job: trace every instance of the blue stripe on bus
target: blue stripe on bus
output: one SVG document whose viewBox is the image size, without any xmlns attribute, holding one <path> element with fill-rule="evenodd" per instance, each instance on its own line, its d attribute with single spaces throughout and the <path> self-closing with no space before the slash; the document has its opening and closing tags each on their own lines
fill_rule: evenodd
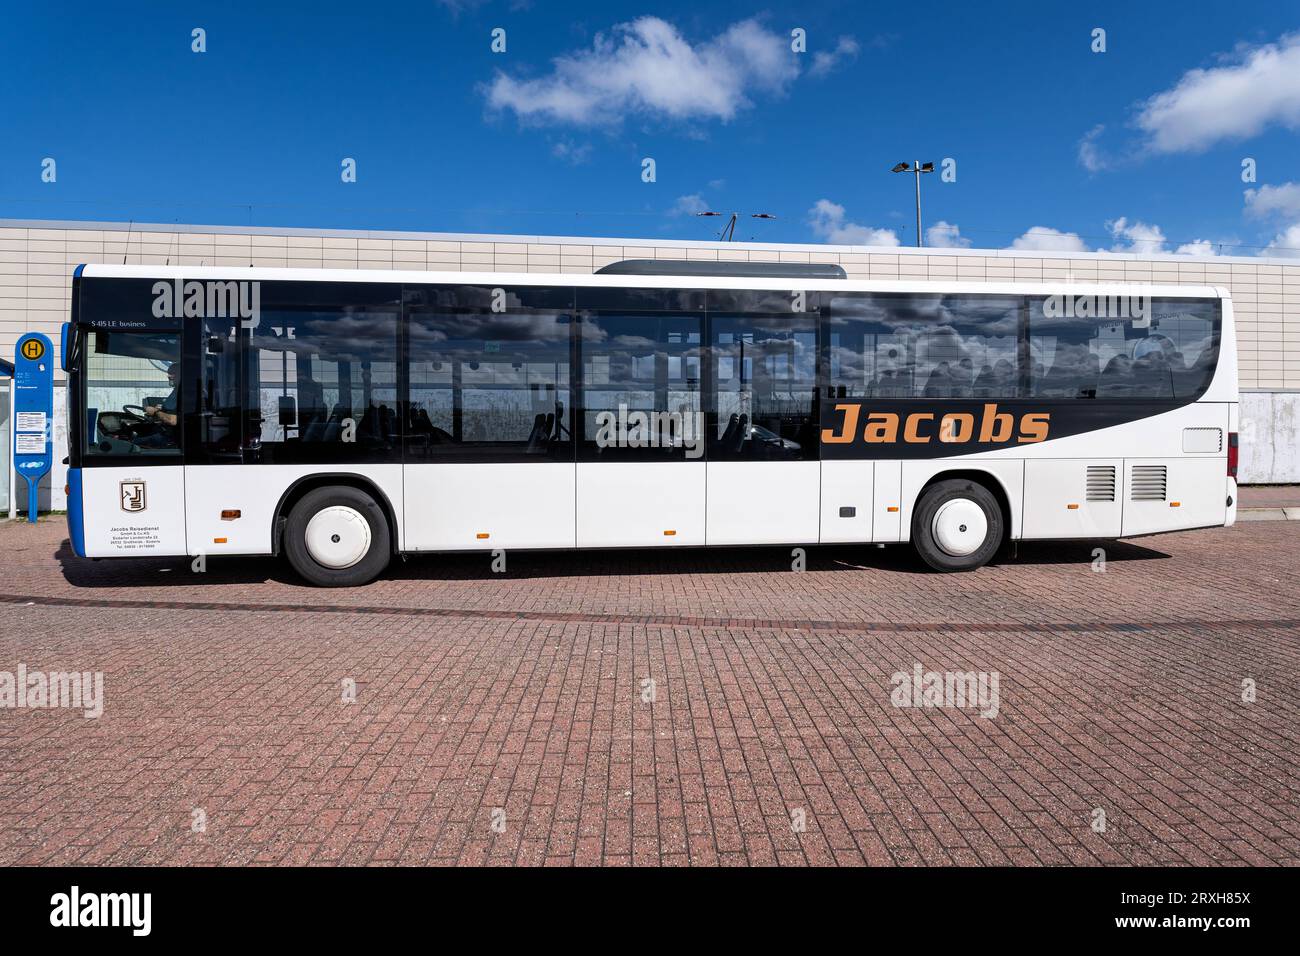
<svg viewBox="0 0 1300 956">
<path fill-rule="evenodd" d="M 80 264 L 75 267 L 73 275 L 73 279 L 80 278 L 82 274 L 86 264 Z"/>
<path fill-rule="evenodd" d="M 68 493 L 67 516 L 70 539 L 75 554 L 80 557 L 86 557 L 84 534 L 84 515 L 82 485 L 82 470 L 78 468 L 70 468 L 67 473 Z"/>
</svg>

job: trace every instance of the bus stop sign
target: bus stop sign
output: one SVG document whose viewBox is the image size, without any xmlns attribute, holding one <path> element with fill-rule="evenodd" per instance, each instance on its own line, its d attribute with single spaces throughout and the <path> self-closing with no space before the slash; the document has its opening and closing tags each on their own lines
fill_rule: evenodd
<svg viewBox="0 0 1300 956">
<path fill-rule="evenodd" d="M 26 479 L 28 486 L 28 521 L 37 521 L 39 481 L 51 470 L 53 462 L 52 430 L 53 418 L 53 352 L 50 339 L 38 333 L 30 333 L 20 337 L 15 350 L 14 377 L 14 428 L 13 460 L 16 473 Z"/>
</svg>

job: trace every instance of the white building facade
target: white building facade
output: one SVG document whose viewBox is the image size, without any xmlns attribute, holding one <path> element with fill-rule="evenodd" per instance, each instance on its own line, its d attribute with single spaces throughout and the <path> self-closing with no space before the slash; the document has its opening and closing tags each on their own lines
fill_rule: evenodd
<svg viewBox="0 0 1300 956">
<path fill-rule="evenodd" d="M 73 269 L 81 263 L 105 263 L 436 271 L 588 273 L 621 259 L 712 260 L 839 263 L 851 278 L 1048 282 L 1122 282 L 1226 286 L 1233 297 L 1237 327 L 1241 390 L 1241 482 L 1269 484 L 1300 481 L 1300 260 L 1255 257 L 1061 253 L 1015 250 L 882 248 L 866 246 L 396 232 L 277 228 L 0 220 L 0 356 L 12 360 L 17 339 L 26 332 L 43 332 L 58 346 L 60 326 L 68 317 Z M 43 484 L 42 508 L 63 509 L 66 408 L 56 372 L 55 469 Z M 0 379 L 0 469 L 0 515 L 9 511 L 13 496 L 8 380 Z"/>
</svg>

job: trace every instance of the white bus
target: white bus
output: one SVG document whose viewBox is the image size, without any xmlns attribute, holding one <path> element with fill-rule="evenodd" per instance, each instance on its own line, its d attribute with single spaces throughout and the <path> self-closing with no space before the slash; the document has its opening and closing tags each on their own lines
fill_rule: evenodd
<svg viewBox="0 0 1300 956">
<path fill-rule="evenodd" d="M 301 577 L 318 586 L 360 585 L 380 575 L 395 555 L 424 552 L 910 542 L 928 566 L 945 571 L 977 569 L 1010 540 L 1112 539 L 1231 524 L 1235 519 L 1238 392 L 1232 307 L 1226 290 L 1210 287 L 848 280 L 838 267 L 629 261 L 591 276 L 89 265 L 77 268 L 64 346 L 70 419 L 69 526 L 74 552 L 83 557 L 285 555 Z"/>
</svg>

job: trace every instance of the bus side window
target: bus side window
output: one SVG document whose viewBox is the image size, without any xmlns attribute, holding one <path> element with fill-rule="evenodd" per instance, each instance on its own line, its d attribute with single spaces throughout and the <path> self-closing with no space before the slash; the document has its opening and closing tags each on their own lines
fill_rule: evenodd
<svg viewBox="0 0 1300 956">
<path fill-rule="evenodd" d="M 1206 299 L 1125 299 L 1121 297 L 1097 298 L 1084 315 L 1063 314 L 1054 302 L 1049 315 L 1045 297 L 1030 298 L 1030 348 L 1035 364 L 1031 377 L 1034 396 L 1066 399 L 1140 399 L 1158 401 L 1195 398 L 1210 382 L 1217 362 L 1219 318 L 1217 301 Z"/>
<path fill-rule="evenodd" d="M 311 304 L 262 307 L 259 324 L 251 330 L 244 409 L 246 418 L 245 451 L 264 463 L 331 461 L 401 461 L 401 431 L 397 397 L 397 330 L 399 311 L 397 304 L 368 306 L 342 302 L 337 305 Z"/>
<path fill-rule="evenodd" d="M 828 336 L 830 385 L 837 395 L 843 390 L 845 397 L 999 399 L 1019 398 L 1018 351 L 1021 298 L 1007 296 L 865 293 L 847 293 L 831 296 L 824 311 Z"/>
<path fill-rule="evenodd" d="M 406 412 L 406 460 L 437 462 L 523 462 L 573 461 L 573 403 L 570 390 L 574 290 L 536 287 L 503 289 L 479 286 L 422 286 L 408 288 L 409 396 Z"/>
</svg>

